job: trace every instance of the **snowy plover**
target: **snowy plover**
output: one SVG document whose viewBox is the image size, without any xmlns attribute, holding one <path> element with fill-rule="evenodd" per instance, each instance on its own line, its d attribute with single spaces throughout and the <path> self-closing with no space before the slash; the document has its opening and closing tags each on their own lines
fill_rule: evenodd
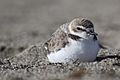
<svg viewBox="0 0 120 80">
<path fill-rule="evenodd" d="M 64 24 L 58 29 L 57 29 L 55 33 L 53 33 L 51 38 L 46 42 L 44 46 L 45 48 L 48 52 L 47 56 L 49 61 L 52 63 L 66 63 L 66 62 L 79 60 L 80 61 L 91 61 L 95 60 L 99 50 L 101 49 L 99 48 L 101 48 L 97 39 L 97 33 L 94 32 L 94 27 L 93 23 L 89 20 L 87 19 L 83 19 L 77 18 L 73 20 L 69 23 Z"/>
</svg>

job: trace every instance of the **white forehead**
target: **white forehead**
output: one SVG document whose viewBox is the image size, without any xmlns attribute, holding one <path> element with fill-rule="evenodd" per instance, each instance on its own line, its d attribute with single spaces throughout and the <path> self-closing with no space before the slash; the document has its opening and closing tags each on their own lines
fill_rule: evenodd
<svg viewBox="0 0 120 80">
<path fill-rule="evenodd" d="M 83 26 L 76 26 L 81 28 L 83 29 L 87 29 Z M 91 28 L 86 28 L 90 30 L 91 30 L 95 29 L 93 27 Z"/>
<path fill-rule="evenodd" d="M 87 29 L 85 27 L 81 26 L 76 26 L 81 28 L 83 29 Z"/>
</svg>

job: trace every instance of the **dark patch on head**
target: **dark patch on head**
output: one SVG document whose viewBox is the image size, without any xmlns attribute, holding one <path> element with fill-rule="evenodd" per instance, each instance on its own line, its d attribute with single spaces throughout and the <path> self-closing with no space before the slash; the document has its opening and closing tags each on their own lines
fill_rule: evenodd
<svg viewBox="0 0 120 80">
<path fill-rule="evenodd" d="M 68 34 L 68 37 L 74 40 L 78 41 L 81 37 L 77 36 L 78 35 Z"/>
<path fill-rule="evenodd" d="M 75 32 L 83 31 L 87 32 L 87 30 L 85 29 L 83 29 L 79 27 L 71 29 Z"/>
<path fill-rule="evenodd" d="M 89 20 L 83 19 L 84 20 L 80 20 L 82 21 L 78 24 L 87 28 L 93 28 L 94 27 L 93 23 Z"/>
</svg>

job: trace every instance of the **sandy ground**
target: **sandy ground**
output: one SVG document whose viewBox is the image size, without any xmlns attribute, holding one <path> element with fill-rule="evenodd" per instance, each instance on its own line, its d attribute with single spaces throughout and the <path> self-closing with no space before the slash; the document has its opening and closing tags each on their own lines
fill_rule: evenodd
<svg viewBox="0 0 120 80">
<path fill-rule="evenodd" d="M 99 36 L 98 36 L 100 41 L 105 45 L 110 47 L 111 48 L 120 48 L 120 41 L 119 43 L 120 34 L 119 36 L 120 30 L 120 15 L 119 17 L 120 11 L 120 1 L 118 0 L 88 0 L 90 1 L 86 0 L 0 0 L 0 58 L 2 59 L 7 58 L 11 56 L 12 57 L 17 54 L 18 55 L 23 51 L 30 46 L 48 39 L 55 30 L 61 25 L 72 20 L 73 19 L 80 16 L 81 17 L 86 17 L 93 21 L 93 24 L 94 22 L 96 32 L 98 32 Z M 0 79 L 4 80 L 8 80 L 9 79 L 4 79 L 0 78 Z M 34 78 L 30 78 L 31 80 Z M 1 77 L 3 75 L 2 73 Z M 115 52 L 118 53 L 120 52 Z M 22 74 L 24 71 L 21 73 Z M 25 80 L 27 79 L 22 79 Z"/>
<path fill-rule="evenodd" d="M 47 60 L 45 53 L 46 55 L 48 51 L 45 50 L 41 44 L 36 44 L 38 45 L 33 45 L 28 48 L 21 53 L 16 55 L 16 56 L 5 59 L 0 59 L 0 80 L 119 80 L 120 78 L 120 50 L 113 49 L 101 50 L 95 61 L 91 62 L 77 62 L 79 61 L 74 62 L 70 62 L 65 64 L 60 63 L 52 64 L 54 63 L 49 63 L 48 58 Z"/>
</svg>

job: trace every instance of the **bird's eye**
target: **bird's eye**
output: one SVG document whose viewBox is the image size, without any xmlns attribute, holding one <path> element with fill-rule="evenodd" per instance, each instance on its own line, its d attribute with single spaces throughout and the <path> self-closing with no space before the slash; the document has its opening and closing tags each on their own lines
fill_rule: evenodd
<svg viewBox="0 0 120 80">
<path fill-rule="evenodd" d="M 81 30 L 81 28 L 77 27 L 77 30 Z"/>
</svg>

